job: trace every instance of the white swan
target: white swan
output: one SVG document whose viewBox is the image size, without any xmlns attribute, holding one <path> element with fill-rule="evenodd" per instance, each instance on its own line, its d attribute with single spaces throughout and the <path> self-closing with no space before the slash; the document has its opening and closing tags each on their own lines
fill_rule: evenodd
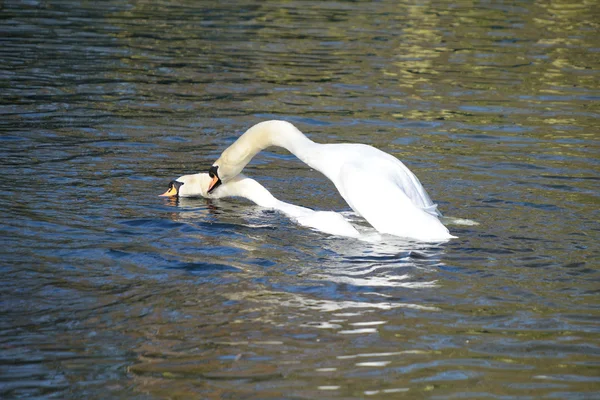
<svg viewBox="0 0 600 400">
<path fill-rule="evenodd" d="M 212 181 L 209 187 L 209 194 L 222 183 L 228 182 L 240 173 L 256 154 L 267 147 L 276 146 L 285 148 L 309 166 L 322 173 L 333 182 L 341 195 L 352 209 L 367 220 L 378 232 L 425 241 L 443 241 L 454 237 L 438 219 L 441 215 L 416 176 L 399 160 L 393 156 L 371 146 L 363 144 L 321 144 L 313 142 L 289 122 L 273 120 L 259 123 L 250 128 L 222 153 L 220 157 L 209 170 Z"/>
<path fill-rule="evenodd" d="M 255 180 L 239 174 L 209 193 L 208 190 L 212 180 L 208 173 L 201 173 L 190 175 L 184 175 L 169 183 L 169 189 L 160 196 L 170 197 L 174 196 L 187 197 L 195 197 L 200 196 L 208 198 L 243 197 L 263 207 L 278 210 L 295 220 L 301 225 L 315 229 L 328 234 L 351 237 L 359 237 L 360 234 L 355 227 L 340 214 L 332 211 L 316 211 L 284 202 L 277 199 L 265 188 Z"/>
</svg>

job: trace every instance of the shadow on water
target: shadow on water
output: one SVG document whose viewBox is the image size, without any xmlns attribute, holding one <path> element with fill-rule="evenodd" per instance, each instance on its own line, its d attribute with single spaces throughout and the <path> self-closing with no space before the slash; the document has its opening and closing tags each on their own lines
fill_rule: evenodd
<svg viewBox="0 0 600 400">
<path fill-rule="evenodd" d="M 599 83 L 597 4 L 590 3 L 507 3 L 289 2 L 143 2 L 10 1 L 3 2 L 0 30 L 0 238 L 0 397 L 5 398 L 380 398 L 598 398 L 599 394 L 598 286 L 599 274 L 598 117 Z M 206 170 L 228 144 L 254 123 L 269 118 L 289 119 L 318 143 L 366 142 L 399 157 L 416 174 L 445 214 L 475 220 L 480 225 L 448 225 L 458 239 L 432 246 L 376 235 L 349 210 L 331 183 L 279 148 L 261 152 L 245 170 L 280 199 L 313 209 L 344 212 L 371 240 L 334 237 L 304 228 L 282 215 L 239 200 L 212 201 L 193 199 L 173 203 L 157 196 L 175 176 Z"/>
</svg>

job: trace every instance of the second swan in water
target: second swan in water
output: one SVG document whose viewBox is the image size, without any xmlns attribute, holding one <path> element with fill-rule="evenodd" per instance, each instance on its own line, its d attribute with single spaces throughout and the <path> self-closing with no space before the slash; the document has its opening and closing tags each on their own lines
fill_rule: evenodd
<svg viewBox="0 0 600 400">
<path fill-rule="evenodd" d="M 258 123 L 249 129 L 225 150 L 209 171 L 211 179 L 208 193 L 235 178 L 258 152 L 270 146 L 276 146 L 285 148 L 309 166 L 322 173 L 333 182 L 340 194 L 351 208 L 366 220 L 379 232 L 424 241 L 444 241 L 454 237 L 438 219 L 441 215 L 416 176 L 396 157 L 365 144 L 323 144 L 315 143 L 289 122 L 274 120 Z"/>
<path fill-rule="evenodd" d="M 243 197 L 263 207 L 277 210 L 282 212 L 296 221 L 301 225 L 315 229 L 328 234 L 351 237 L 359 237 L 360 233 L 343 215 L 332 211 L 318 211 L 284 202 L 277 199 L 265 188 L 258 182 L 241 174 L 236 176 L 209 193 L 208 190 L 212 180 L 208 173 L 198 173 L 200 174 L 184 175 L 169 183 L 169 189 L 160 196 L 170 197 L 174 196 L 189 197 L 195 197 L 200 196 L 208 198 Z"/>
</svg>

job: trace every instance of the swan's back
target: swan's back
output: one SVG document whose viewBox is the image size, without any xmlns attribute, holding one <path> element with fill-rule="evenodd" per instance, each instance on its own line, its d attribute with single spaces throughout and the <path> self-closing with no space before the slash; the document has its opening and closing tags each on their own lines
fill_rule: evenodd
<svg viewBox="0 0 600 400">
<path fill-rule="evenodd" d="M 392 185 L 401 190 L 414 206 L 436 217 L 441 215 L 437 210 L 437 205 L 433 202 L 418 178 L 399 159 L 372 146 L 363 144 L 328 144 L 323 147 L 327 157 L 321 157 L 327 162 L 329 171 L 326 175 L 336 186 L 344 198 L 349 202 L 339 184 L 348 175 L 353 175 L 360 170 L 366 178 L 362 183 L 365 192 L 374 191 L 373 179 L 377 179 L 380 185 Z M 336 169 L 332 167 L 335 165 L 340 166 Z"/>
<path fill-rule="evenodd" d="M 353 210 L 364 218 L 379 232 L 426 241 L 442 241 L 453 237 L 439 220 L 437 208 L 415 175 L 400 161 L 393 156 L 367 145 L 357 144 L 337 144 L 326 147 L 324 152 L 331 154 L 330 159 L 321 156 L 330 167 L 327 175 L 334 183 L 339 192 Z"/>
</svg>

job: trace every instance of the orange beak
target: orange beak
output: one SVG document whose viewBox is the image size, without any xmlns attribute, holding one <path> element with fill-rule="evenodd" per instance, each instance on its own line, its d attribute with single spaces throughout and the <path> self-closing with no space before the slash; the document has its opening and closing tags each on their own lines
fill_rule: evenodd
<svg viewBox="0 0 600 400">
<path fill-rule="evenodd" d="M 208 192 L 210 192 L 217 183 L 218 181 L 219 183 L 219 179 L 217 175 L 214 175 L 210 184 L 208 188 Z"/>
<path fill-rule="evenodd" d="M 179 193 L 174 185 L 172 186 L 170 186 L 168 190 L 164 193 L 158 196 L 165 197 L 172 197 L 177 195 Z"/>
</svg>

